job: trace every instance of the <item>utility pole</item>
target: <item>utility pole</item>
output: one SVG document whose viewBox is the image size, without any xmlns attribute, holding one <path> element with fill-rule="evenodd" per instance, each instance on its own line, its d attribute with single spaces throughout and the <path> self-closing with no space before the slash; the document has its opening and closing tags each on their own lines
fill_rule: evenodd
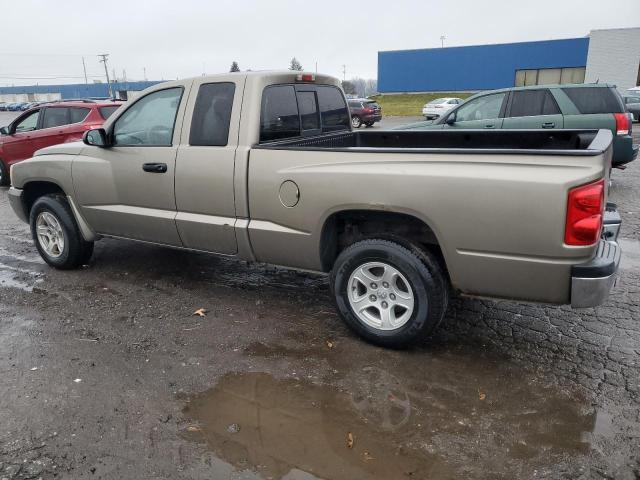
<svg viewBox="0 0 640 480">
<path fill-rule="evenodd" d="M 143 75 L 144 81 L 147 81 L 146 67 L 143 67 Z"/>
<path fill-rule="evenodd" d="M 342 65 L 343 69 L 343 81 L 346 81 L 346 65 L 344 64 Z"/>
<path fill-rule="evenodd" d="M 318 69 L 318 63 L 316 60 L 315 65 L 315 72 L 317 75 Z"/>
<path fill-rule="evenodd" d="M 107 60 L 109 54 L 101 54 L 97 56 L 102 58 L 103 59 L 98 61 L 104 64 L 106 78 L 108 86 L 108 90 L 110 98 L 114 98 L 114 97 L 108 71 Z"/>
<path fill-rule="evenodd" d="M 82 57 L 83 71 L 84 71 L 85 85 L 89 84 L 88 83 L 86 68 L 85 59 L 86 58 Z"/>
<path fill-rule="evenodd" d="M 440 36 L 441 43 L 441 47 L 444 48 L 444 41 L 446 38 L 445 34 Z"/>
</svg>

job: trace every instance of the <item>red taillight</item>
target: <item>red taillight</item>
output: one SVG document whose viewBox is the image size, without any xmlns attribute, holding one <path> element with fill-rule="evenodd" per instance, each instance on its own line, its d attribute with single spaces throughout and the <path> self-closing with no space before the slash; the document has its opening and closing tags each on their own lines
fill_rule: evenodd
<svg viewBox="0 0 640 480">
<path fill-rule="evenodd" d="M 566 224 L 565 231 L 565 244 L 581 246 L 591 245 L 598 241 L 601 233 L 604 207 L 604 179 L 595 182 L 571 189 L 568 196 Z"/>
<path fill-rule="evenodd" d="M 616 123 L 616 131 L 617 135 L 628 135 L 630 128 L 630 121 L 628 113 L 615 113 L 614 115 Z"/>
<path fill-rule="evenodd" d="M 364 108 L 363 111 L 363 113 L 368 114 L 374 113 L 374 109 L 370 108 Z"/>
<path fill-rule="evenodd" d="M 302 74 L 298 74 L 296 78 L 297 81 L 302 82 L 315 82 L 315 75 L 313 74 L 308 74 L 304 73 Z"/>
</svg>

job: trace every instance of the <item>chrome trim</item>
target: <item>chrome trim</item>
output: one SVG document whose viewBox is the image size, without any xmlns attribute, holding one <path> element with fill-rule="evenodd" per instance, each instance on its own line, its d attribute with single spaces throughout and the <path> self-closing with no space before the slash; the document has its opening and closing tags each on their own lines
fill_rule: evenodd
<svg viewBox="0 0 640 480">
<path fill-rule="evenodd" d="M 585 308 L 597 306 L 605 302 L 609 295 L 611 289 L 615 283 L 617 271 L 607 277 L 595 278 L 588 278 L 572 277 L 571 290 L 571 308 Z"/>
</svg>

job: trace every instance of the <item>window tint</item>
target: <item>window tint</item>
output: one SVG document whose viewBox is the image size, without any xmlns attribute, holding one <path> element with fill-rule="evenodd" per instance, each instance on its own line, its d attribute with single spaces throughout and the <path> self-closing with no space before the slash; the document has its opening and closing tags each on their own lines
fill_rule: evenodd
<svg viewBox="0 0 640 480">
<path fill-rule="evenodd" d="M 56 127 L 66 125 L 70 123 L 69 118 L 69 108 L 63 108 L 47 107 L 44 111 L 42 127 L 43 129 Z"/>
<path fill-rule="evenodd" d="M 516 91 L 512 92 L 512 97 L 509 117 L 520 117 L 559 114 L 560 112 L 551 94 L 548 90 L 525 90 L 523 91 Z"/>
<path fill-rule="evenodd" d="M 301 91 L 297 93 L 298 101 L 298 105 L 300 113 L 302 125 L 302 130 L 312 130 L 320 128 L 320 121 L 318 113 L 316 96 L 315 92 Z"/>
<path fill-rule="evenodd" d="M 40 113 L 39 110 L 30 114 L 22 120 L 16 125 L 15 132 L 18 133 L 32 131 L 36 129 L 37 124 Z"/>
<path fill-rule="evenodd" d="M 318 102 L 320 106 L 321 119 L 322 123 L 322 131 L 327 132 L 339 130 L 348 130 L 350 127 L 350 117 L 344 97 L 338 88 L 326 86 L 317 86 Z"/>
<path fill-rule="evenodd" d="M 116 122 L 114 128 L 115 144 L 120 145 L 142 145 L 165 146 L 171 146 L 176 116 L 182 94 L 182 88 L 172 88 L 158 91 L 149 94 L 134 103 Z"/>
<path fill-rule="evenodd" d="M 228 142 L 229 128 L 235 89 L 233 82 L 205 84 L 200 86 L 193 114 L 190 136 L 190 144 L 202 146 L 225 146 Z"/>
<path fill-rule="evenodd" d="M 269 141 L 284 138 L 300 136 L 300 123 L 294 86 L 284 85 L 281 86 L 273 86 L 265 88 L 263 95 L 261 116 L 260 133 L 260 141 Z"/>
<path fill-rule="evenodd" d="M 102 118 L 106 120 L 107 119 L 120 107 L 118 106 L 109 106 L 105 107 L 99 107 L 99 111 Z"/>
<path fill-rule="evenodd" d="M 620 113 L 624 112 L 624 107 L 621 102 L 618 94 L 613 91 L 609 88 L 603 87 L 586 87 L 582 88 L 565 88 L 563 90 L 575 105 L 581 114 Z"/>
<path fill-rule="evenodd" d="M 457 122 L 464 121 L 483 120 L 488 119 L 494 119 L 498 118 L 505 95 L 505 93 L 500 93 L 481 97 L 471 101 L 461 107 L 457 110 L 456 119 Z"/>
<path fill-rule="evenodd" d="M 70 108 L 70 123 L 79 123 L 83 121 L 88 115 L 91 109 L 87 108 L 83 108 L 79 107 L 80 108 Z"/>
<path fill-rule="evenodd" d="M 352 109 L 357 109 L 362 108 L 362 104 L 359 102 L 349 102 L 349 108 Z"/>
</svg>

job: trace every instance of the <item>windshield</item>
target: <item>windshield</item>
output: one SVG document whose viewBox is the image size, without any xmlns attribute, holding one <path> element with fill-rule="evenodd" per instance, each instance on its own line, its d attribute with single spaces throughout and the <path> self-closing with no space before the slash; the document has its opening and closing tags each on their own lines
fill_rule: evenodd
<svg viewBox="0 0 640 480">
<path fill-rule="evenodd" d="M 449 99 L 445 98 L 437 98 L 427 103 L 427 105 L 440 104 L 444 103 Z"/>
</svg>

